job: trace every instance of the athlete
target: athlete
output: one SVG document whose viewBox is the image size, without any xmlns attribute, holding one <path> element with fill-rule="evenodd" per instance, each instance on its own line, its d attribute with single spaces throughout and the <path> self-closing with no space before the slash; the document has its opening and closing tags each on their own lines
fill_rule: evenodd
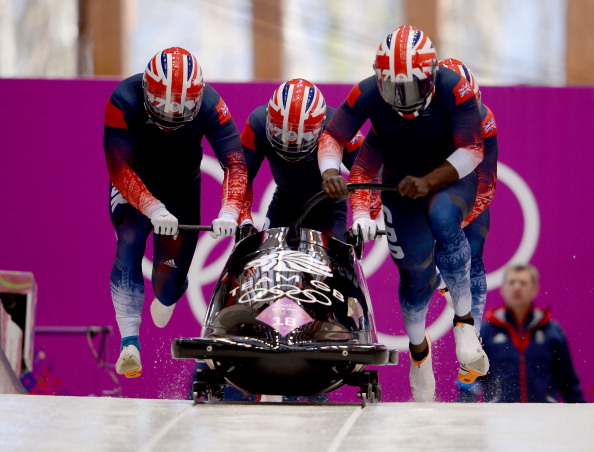
<svg viewBox="0 0 594 452">
<path fill-rule="evenodd" d="M 117 85 L 110 97 L 105 111 L 104 147 L 111 184 L 111 220 L 117 234 L 117 251 L 111 273 L 110 287 L 118 325 L 122 339 L 120 356 L 116 364 L 116 371 L 128 378 L 140 377 L 141 371 L 139 331 L 144 300 L 144 282 L 141 265 L 148 237 L 153 230 L 154 260 L 152 274 L 152 283 L 155 296 L 150 309 L 154 323 L 159 327 L 166 327 L 176 303 L 184 295 L 188 284 L 187 275 L 197 243 L 198 232 L 178 229 L 178 224 L 200 224 L 200 166 L 203 154 L 201 143 L 203 137 L 207 138 L 224 170 L 222 205 L 218 217 L 212 223 L 214 238 L 233 235 L 237 228 L 237 222 L 247 185 L 247 172 L 238 130 L 224 102 L 216 91 L 204 82 L 200 66 L 196 58 L 184 48 L 172 47 L 159 52 L 150 60 L 144 72 L 127 78 Z"/>
<path fill-rule="evenodd" d="M 253 182 L 264 160 L 268 161 L 276 188 L 267 210 L 263 229 L 290 226 L 298 219 L 306 202 L 320 191 L 321 177 L 317 161 L 317 145 L 322 132 L 335 110 L 327 105 L 321 91 L 309 81 L 298 78 L 284 82 L 275 90 L 267 104 L 259 106 L 250 114 L 241 135 L 248 172 L 248 192 L 240 217 L 240 225 L 253 224 L 251 213 L 253 197 Z M 304 219 L 301 226 L 320 231 L 344 241 L 347 224 L 347 204 L 345 199 L 335 199 L 327 198 L 316 205 Z M 342 150 L 342 162 L 348 169 L 352 166 L 364 137 L 358 133 Z M 260 400 L 296 402 L 302 400 L 310 402 L 328 402 L 327 395 L 308 397 L 269 396 L 263 395 Z M 223 400 L 258 400 L 257 396 L 242 393 L 228 385 L 223 392 Z M 200 362 L 197 369 L 206 367 Z"/>
<path fill-rule="evenodd" d="M 432 368 L 431 341 L 425 331 L 426 314 L 429 301 L 440 280 L 436 270 L 436 264 L 451 293 L 455 310 L 454 331 L 457 358 L 460 363 L 459 380 L 471 381 L 488 371 L 488 359 L 482 348 L 474 328 L 471 312 L 470 270 L 470 246 L 460 225 L 472 210 L 477 192 L 477 176 L 474 170 L 483 159 L 484 147 L 481 130 L 481 117 L 475 96 L 467 81 L 457 73 L 444 67 L 438 69 L 436 52 L 428 36 L 419 29 L 409 26 L 400 26 L 388 35 L 377 51 L 374 65 L 375 75 L 355 85 L 332 119 L 320 141 L 319 164 L 323 179 L 323 188 L 329 196 L 346 196 L 348 192 L 345 180 L 337 171 L 339 150 L 369 118 L 372 127 L 351 170 L 350 183 L 370 182 L 382 167 L 382 183 L 397 185 L 397 191 L 382 191 L 383 210 L 390 252 L 400 274 L 399 299 L 411 351 L 410 383 L 415 401 L 433 401 L 435 393 L 435 380 Z M 370 218 L 368 193 L 356 191 L 351 197 L 353 213 L 353 231 L 368 240 L 376 236 L 377 224 Z"/>
<path fill-rule="evenodd" d="M 467 80 L 474 93 L 480 108 L 482 123 L 482 132 L 484 144 L 484 159 L 475 169 L 478 179 L 478 188 L 476 200 L 472 211 L 465 219 L 462 224 L 463 230 L 469 242 L 471 253 L 470 279 L 471 283 L 472 303 L 471 309 L 475 329 L 479 335 L 485 306 L 487 290 L 486 277 L 483 256 L 484 246 L 490 227 L 490 215 L 489 206 L 495 194 L 496 189 L 498 148 L 497 135 L 497 128 L 495 118 L 491 110 L 483 103 L 479 86 L 473 74 L 468 67 L 458 60 L 452 58 L 439 61 L 439 66 L 446 67 L 456 72 Z"/>
<path fill-rule="evenodd" d="M 242 210 L 241 223 L 252 222 L 251 209 L 253 194 L 252 184 L 264 159 L 268 160 L 276 187 L 274 194 L 267 211 L 264 229 L 289 226 L 298 219 L 306 202 L 320 191 L 322 181 L 317 160 L 317 148 L 318 142 L 327 122 L 336 110 L 327 106 L 320 90 L 309 81 L 298 78 L 283 83 L 275 90 L 267 105 L 258 106 L 249 117 L 241 135 L 248 171 L 248 196 Z M 346 199 L 327 198 L 315 206 L 302 223 L 303 227 L 323 232 L 343 241 L 347 226 L 347 206 Z M 356 158 L 363 137 L 359 131 L 341 150 L 341 161 L 349 170 Z"/>
</svg>

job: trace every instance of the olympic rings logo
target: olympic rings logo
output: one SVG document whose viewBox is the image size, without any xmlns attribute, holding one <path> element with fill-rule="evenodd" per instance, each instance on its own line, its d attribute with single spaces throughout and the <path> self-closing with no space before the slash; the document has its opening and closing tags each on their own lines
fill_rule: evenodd
<svg viewBox="0 0 594 452">
<path fill-rule="evenodd" d="M 519 202 L 524 220 L 522 239 L 516 251 L 503 266 L 487 275 L 487 285 L 490 291 L 500 286 L 505 266 L 514 262 L 529 262 L 535 251 L 540 233 L 540 216 L 536 200 L 529 187 L 520 175 L 499 161 L 498 166 L 498 183 L 503 183 L 508 187 Z M 194 316 L 201 325 L 207 309 L 209 295 L 204 295 L 204 287 L 211 285 L 218 280 L 233 246 L 232 240 L 227 238 L 228 246 L 224 252 L 219 251 L 215 260 L 206 264 L 218 242 L 206 234 L 200 236 L 188 276 L 189 282 L 187 297 Z M 373 245 L 362 261 L 363 272 L 368 278 L 381 268 L 387 259 L 391 260 L 387 246 L 383 246 L 379 241 L 377 245 Z M 428 334 L 436 341 L 450 330 L 453 311 L 446 303 L 443 311 L 435 321 L 427 327 Z M 266 211 L 276 186 L 272 180 L 260 201 L 259 209 L 252 212 L 255 224 L 260 225 L 264 223 Z M 204 155 L 202 163 L 202 172 L 213 178 L 222 185 L 223 174 L 217 159 Z M 408 350 L 408 336 L 392 335 L 378 332 L 379 341 L 388 347 L 400 350 Z M 152 269 L 152 262 L 145 257 L 143 261 L 143 275 L 150 280 Z M 377 222 L 383 227 L 383 218 Z"/>
</svg>

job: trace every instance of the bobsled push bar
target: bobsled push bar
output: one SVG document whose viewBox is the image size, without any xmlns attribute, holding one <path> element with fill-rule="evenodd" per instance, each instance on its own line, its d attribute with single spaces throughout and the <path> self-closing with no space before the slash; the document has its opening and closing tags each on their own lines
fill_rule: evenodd
<svg viewBox="0 0 594 452">
<path fill-rule="evenodd" d="M 291 228 L 296 235 L 303 221 L 312 209 L 320 202 L 328 196 L 322 191 L 312 197 L 303 207 L 302 213 L 295 223 Z M 347 185 L 348 191 L 350 192 L 359 189 L 367 189 L 381 191 L 397 191 L 397 185 L 393 184 L 367 183 L 352 183 Z M 180 224 L 178 228 L 184 230 L 207 231 L 212 231 L 212 225 L 186 225 Z M 379 233 L 381 234 L 385 234 L 385 230 Z M 347 232 L 347 237 L 349 237 L 351 233 Z"/>
<path fill-rule="evenodd" d="M 349 192 L 360 189 L 367 189 L 379 191 L 397 191 L 397 184 L 366 183 L 352 183 L 346 185 Z M 294 228 L 299 229 L 301 224 L 313 207 L 328 196 L 322 191 L 312 197 L 303 207 L 302 213 L 295 223 Z"/>
</svg>

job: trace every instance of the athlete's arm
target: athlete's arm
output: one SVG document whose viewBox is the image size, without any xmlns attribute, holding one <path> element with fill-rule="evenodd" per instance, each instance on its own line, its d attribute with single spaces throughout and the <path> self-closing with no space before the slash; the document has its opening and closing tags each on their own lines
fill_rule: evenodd
<svg viewBox="0 0 594 452">
<path fill-rule="evenodd" d="M 451 121 L 452 133 L 456 149 L 446 160 L 455 168 L 459 179 L 460 179 L 471 173 L 480 164 L 484 157 L 484 145 L 482 131 L 482 123 L 479 105 L 472 90 L 463 90 L 461 86 L 468 83 L 463 77 L 459 77 L 458 85 L 448 92 L 446 88 L 445 97 L 453 106 L 451 113 Z"/>
<path fill-rule="evenodd" d="M 484 145 L 482 136 L 481 119 L 477 102 L 472 90 L 462 90 L 461 85 L 468 82 L 456 74 L 459 80 L 457 85 L 449 89 L 446 84 L 437 87 L 446 92 L 443 93 L 446 102 L 452 105 L 450 117 L 453 138 L 456 149 L 441 165 L 422 177 L 406 176 L 399 183 L 398 190 L 401 195 L 410 197 L 414 199 L 420 197 L 425 196 L 435 189 L 446 184 L 462 178 L 471 173 L 483 159 L 484 151 Z"/>
<path fill-rule="evenodd" d="M 219 217 L 233 218 L 237 222 L 244 201 L 247 187 L 247 169 L 239 132 L 223 99 L 220 98 L 210 119 L 206 137 L 222 167 L 224 174 L 222 189 L 222 201 Z"/>
<path fill-rule="evenodd" d="M 487 209 L 494 197 L 496 189 L 497 173 L 498 146 L 497 135 L 497 128 L 495 118 L 492 112 L 484 103 L 481 108 L 485 113 L 482 123 L 482 131 L 485 151 L 483 161 L 479 164 L 475 170 L 478 178 L 478 187 L 476 200 L 473 209 L 463 222 L 461 227 L 464 227 L 476 219 L 483 211 Z"/>
<path fill-rule="evenodd" d="M 370 183 L 374 180 L 382 165 L 381 153 L 377 149 L 377 136 L 372 129 L 365 139 L 362 145 L 357 158 L 351 169 L 349 179 L 349 183 Z M 365 217 L 370 219 L 371 195 L 370 190 L 355 190 L 350 197 L 350 201 L 354 220 Z"/>
<path fill-rule="evenodd" d="M 366 119 L 365 115 L 356 104 L 361 95 L 360 84 L 356 84 L 352 89 L 347 98 L 337 110 L 323 134 L 318 145 L 318 163 L 322 177 L 322 187 L 328 196 L 333 197 L 342 197 L 347 196 L 348 192 L 346 182 L 340 173 L 340 166 L 342 159 L 342 150 L 356 135 Z"/>
<path fill-rule="evenodd" d="M 360 130 L 343 148 L 342 151 L 342 164 L 350 171 L 359 153 L 365 137 Z"/>
<path fill-rule="evenodd" d="M 333 136 L 324 131 L 318 145 L 318 160 L 322 178 L 322 188 L 329 197 L 343 197 L 347 196 L 348 192 L 345 181 L 340 172 L 340 153 L 343 146 Z"/>
<path fill-rule="evenodd" d="M 450 162 L 446 160 L 439 167 L 422 177 L 406 176 L 399 182 L 397 190 L 402 196 L 406 196 L 415 199 L 419 197 L 425 196 L 435 189 L 448 183 L 459 179 L 459 175 L 457 170 Z"/>
<path fill-rule="evenodd" d="M 258 151 L 256 141 L 256 134 L 250 123 L 253 115 L 250 115 L 241 134 L 241 140 L 246 162 L 248 179 L 245 199 L 242 205 L 241 212 L 238 220 L 239 224 L 253 223 L 253 219 L 251 214 L 253 199 L 253 182 L 259 170 L 264 159 L 264 154 Z"/>
<path fill-rule="evenodd" d="M 129 203 L 149 218 L 157 209 L 166 207 L 158 199 L 154 197 L 132 167 L 134 152 L 134 140 L 125 120 L 123 111 L 114 105 L 110 99 L 106 105 L 104 128 L 104 149 L 110 180 L 114 186 Z"/>
<path fill-rule="evenodd" d="M 355 136 L 343 149 L 343 156 L 342 163 L 349 171 L 351 170 L 355 161 L 358 156 L 364 142 L 365 136 L 359 131 Z M 370 214 L 372 219 L 376 219 L 382 209 L 381 194 L 380 190 L 374 190 L 370 192 Z M 372 180 L 373 183 L 381 183 L 380 172 Z M 348 182 L 351 182 L 350 177 Z"/>
</svg>

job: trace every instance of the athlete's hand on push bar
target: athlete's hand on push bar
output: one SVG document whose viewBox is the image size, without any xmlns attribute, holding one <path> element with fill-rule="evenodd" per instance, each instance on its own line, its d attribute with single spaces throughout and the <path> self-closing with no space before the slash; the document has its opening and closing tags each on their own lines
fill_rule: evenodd
<svg viewBox="0 0 594 452">
<path fill-rule="evenodd" d="M 418 178 L 410 175 L 403 178 L 398 185 L 398 191 L 402 196 L 409 197 L 415 199 L 419 197 L 427 196 L 431 189 L 431 186 L 422 178 Z"/>
<path fill-rule="evenodd" d="M 220 216 L 212 222 L 212 231 L 210 234 L 212 238 L 226 237 L 235 235 L 238 226 L 237 221 L 231 214 L 225 212 L 220 214 Z"/>
<path fill-rule="evenodd" d="M 352 231 L 354 235 L 360 235 L 363 241 L 365 242 L 373 240 L 377 240 L 381 238 L 381 235 L 378 234 L 378 226 L 376 222 L 370 218 L 366 217 L 362 217 L 355 220 L 352 226 Z"/>
<path fill-rule="evenodd" d="M 335 198 L 346 197 L 348 194 L 348 190 L 346 181 L 339 171 L 335 169 L 327 169 L 322 175 L 322 188 L 328 197 Z"/>
<path fill-rule="evenodd" d="M 176 237 L 178 233 L 178 219 L 174 216 L 163 206 L 159 207 L 151 214 L 150 219 L 156 234 L 168 235 Z"/>
</svg>

